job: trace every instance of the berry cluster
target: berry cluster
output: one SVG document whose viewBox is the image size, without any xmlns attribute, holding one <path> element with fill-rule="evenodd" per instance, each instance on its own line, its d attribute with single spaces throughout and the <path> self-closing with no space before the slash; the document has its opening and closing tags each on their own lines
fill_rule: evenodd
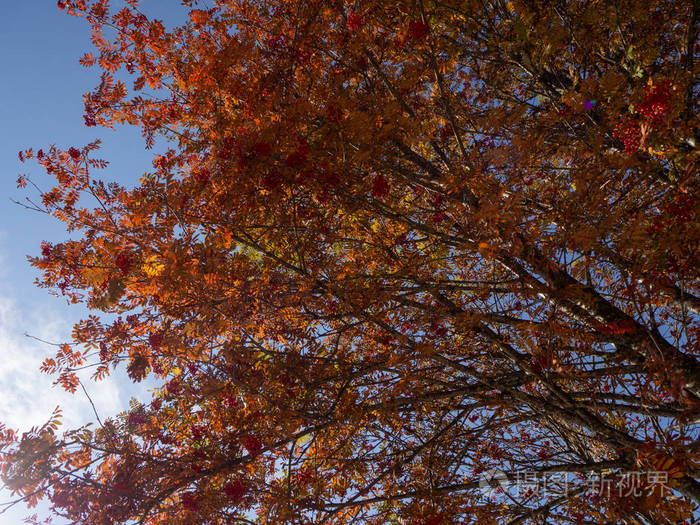
<svg viewBox="0 0 700 525">
<path fill-rule="evenodd" d="M 378 198 L 382 198 L 388 195 L 390 190 L 389 184 L 384 177 L 380 173 L 374 180 L 371 192 L 374 197 Z"/>
<path fill-rule="evenodd" d="M 614 137 L 622 141 L 624 145 L 624 153 L 631 154 L 635 152 L 639 149 L 641 142 L 641 132 L 639 122 L 635 119 L 630 119 L 617 124 L 613 133 Z"/>
<path fill-rule="evenodd" d="M 421 39 L 427 35 L 429 31 L 429 26 L 425 22 L 421 21 L 415 21 L 410 23 L 408 27 L 408 37 L 412 40 L 416 41 Z"/>
<path fill-rule="evenodd" d="M 194 492 L 187 492 L 182 494 L 181 498 L 182 506 L 185 510 L 192 511 L 198 511 L 199 506 L 197 499 L 197 494 Z"/>
<path fill-rule="evenodd" d="M 347 26 L 349 30 L 355 32 L 359 31 L 362 27 L 363 23 L 362 17 L 359 13 L 351 12 L 347 16 Z"/>
<path fill-rule="evenodd" d="M 667 114 L 669 108 L 670 88 L 668 81 L 646 89 L 645 99 L 637 106 L 638 112 L 642 115 L 653 125 L 658 125 L 663 117 Z"/>
<path fill-rule="evenodd" d="M 238 502 L 246 495 L 247 491 L 247 486 L 240 481 L 233 481 L 223 486 L 223 491 L 234 503 Z"/>
<path fill-rule="evenodd" d="M 630 118 L 616 125 L 613 135 L 624 143 L 624 153 L 631 154 L 637 151 L 641 146 L 645 135 L 650 131 L 660 126 L 669 111 L 669 101 L 671 94 L 671 90 L 669 81 L 665 81 L 653 86 L 646 87 L 644 99 L 634 107 L 634 111 L 640 116 L 636 118 Z"/>
<path fill-rule="evenodd" d="M 132 258 L 130 254 L 126 252 L 120 252 L 115 256 L 114 260 L 114 264 L 122 273 L 126 275 L 129 271 L 132 265 Z"/>
</svg>

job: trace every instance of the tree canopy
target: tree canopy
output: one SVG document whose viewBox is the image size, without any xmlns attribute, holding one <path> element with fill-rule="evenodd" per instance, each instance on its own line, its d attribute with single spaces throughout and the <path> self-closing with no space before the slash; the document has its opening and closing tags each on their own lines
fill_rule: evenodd
<svg viewBox="0 0 700 525">
<path fill-rule="evenodd" d="M 1 466 L 6 485 L 31 502 L 47 497 L 55 514 L 77 524 L 235 524 L 675 523 L 690 519 L 700 502 L 699 232 L 698 1 L 673 0 L 491 0 L 239 0 L 185 1 L 190 16 L 173 30 L 142 13 L 136 0 L 112 9 L 106 0 L 64 0 L 57 7 L 89 22 L 95 49 L 81 63 L 101 69 L 101 84 L 84 96 L 86 126 L 138 125 L 148 145 L 165 136 L 168 146 L 133 188 L 99 179 L 98 143 L 22 151 L 20 158 L 37 161 L 57 183 L 41 193 L 36 208 L 64 221 L 73 241 L 43 244 L 31 263 L 43 272 L 39 284 L 95 311 L 42 367 L 73 392 L 80 386 L 76 370 L 90 365 L 99 381 L 120 365 L 136 383 L 148 377 L 160 385 L 151 398 L 135 401 L 128 411 L 88 427 L 58 432 L 58 417 L 25 434 L 3 427 Z"/>
</svg>

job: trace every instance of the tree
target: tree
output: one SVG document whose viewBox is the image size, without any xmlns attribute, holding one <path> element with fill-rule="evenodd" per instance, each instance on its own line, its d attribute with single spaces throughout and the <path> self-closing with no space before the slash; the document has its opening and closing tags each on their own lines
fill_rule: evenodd
<svg viewBox="0 0 700 525">
<path fill-rule="evenodd" d="M 104 0 L 64 0 L 58 6 L 89 21 L 98 54 L 85 54 L 82 63 L 103 69 L 100 86 L 84 96 L 87 126 L 139 125 L 149 146 L 157 135 L 169 138 L 171 147 L 133 189 L 98 180 L 97 142 L 80 149 L 27 150 L 58 182 L 37 208 L 64 221 L 77 240 L 43 246 L 31 263 L 43 271 L 41 285 L 100 312 L 75 325 L 74 339 L 43 365 L 71 391 L 79 386 L 75 368 L 94 365 L 96 380 L 121 364 L 135 382 L 150 376 L 163 385 L 152 397 L 98 426 L 58 433 L 55 420 L 22 436 L 5 428 L 2 462 L 5 482 L 25 498 L 48 497 L 56 514 L 79 524 L 292 523 L 668 523 L 689 519 L 700 500 L 698 430 L 700 403 L 698 240 L 698 3 L 677 0 L 585 1 L 369 0 L 226 0 L 206 9 L 188 0 L 189 19 L 172 31 L 140 12 L 135 0 L 114 13 Z M 487 478 L 504 481 L 505 489 L 488 491 Z"/>
</svg>

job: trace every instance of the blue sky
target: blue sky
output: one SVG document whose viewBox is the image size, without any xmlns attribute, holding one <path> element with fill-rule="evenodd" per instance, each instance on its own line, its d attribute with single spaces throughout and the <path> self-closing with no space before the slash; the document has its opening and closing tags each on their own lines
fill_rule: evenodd
<svg viewBox="0 0 700 525">
<path fill-rule="evenodd" d="M 24 335 L 25 333 L 54 342 L 68 341 L 73 323 L 86 313 L 80 306 L 68 306 L 64 299 L 50 296 L 46 290 L 38 288 L 32 283 L 37 275 L 25 257 L 39 253 L 41 240 L 59 241 L 67 237 L 61 224 L 50 217 L 24 209 L 10 200 L 21 201 L 32 193 L 16 188 L 17 175 L 27 173 L 41 188 L 50 188 L 52 180 L 32 163 L 20 164 L 17 153 L 29 147 L 45 149 L 52 144 L 65 148 L 72 146 L 80 147 L 98 138 L 104 142 L 100 157 L 110 161 L 110 167 L 102 172 L 101 178 L 127 185 L 135 183 L 142 173 L 150 168 L 154 150 L 146 151 L 138 129 L 121 127 L 115 131 L 85 127 L 82 118 L 82 94 L 96 87 L 99 70 L 82 68 L 78 63 L 79 56 L 90 49 L 89 28 L 84 20 L 68 16 L 57 8 L 54 0 L 27 0 L 14 3 L 0 20 L 0 56 L 2 75 L 0 88 L 0 165 L 1 169 L 0 208 L 0 357 L 4 365 L 0 370 L 0 421 L 23 430 L 44 423 L 58 403 L 64 410 L 66 427 L 72 427 L 95 419 L 84 395 L 68 396 L 52 385 L 52 378 L 37 372 L 41 361 L 53 352 L 50 347 Z M 104 383 L 86 385 L 103 416 L 110 415 L 125 407 L 131 395 L 139 393 L 118 373 Z M 144 0 L 145 13 L 172 23 L 183 13 L 175 0 Z M 0 516 L 0 525 L 21 523 L 27 509 L 20 506 Z M 9 494 L 0 490 L 0 501 L 7 501 Z M 38 509 L 40 516 L 46 509 L 42 507 Z"/>
</svg>

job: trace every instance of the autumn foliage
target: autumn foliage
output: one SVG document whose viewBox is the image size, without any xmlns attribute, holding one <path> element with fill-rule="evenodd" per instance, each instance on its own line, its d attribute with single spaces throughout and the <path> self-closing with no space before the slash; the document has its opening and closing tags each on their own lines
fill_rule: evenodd
<svg viewBox="0 0 700 525">
<path fill-rule="evenodd" d="M 431 525 L 465 523 L 673 523 L 689 520 L 700 500 L 698 429 L 700 394 L 699 168 L 697 3 L 677 0 L 585 1 L 445 1 L 232 0 L 187 3 L 190 17 L 174 30 L 142 13 L 135 0 L 115 11 L 103 0 L 64 0 L 58 7 L 89 22 L 96 50 L 81 61 L 102 70 L 100 85 L 84 97 L 86 126 L 138 125 L 148 145 L 165 136 L 169 149 L 154 157 L 152 168 L 133 189 L 99 180 L 98 144 L 23 151 L 20 157 L 40 163 L 57 184 L 41 194 L 39 208 L 65 222 L 74 241 L 44 244 L 32 263 L 42 271 L 41 285 L 95 311 L 43 366 L 69 390 L 79 389 L 76 367 L 93 366 L 96 381 L 121 365 L 135 382 L 148 377 L 162 386 L 153 395 L 93 428 L 59 432 L 55 420 L 24 435 L 3 429 L 2 469 L 7 485 L 30 500 L 47 497 L 55 513 L 79 524 L 394 523 Z M 555 495 L 539 490 L 486 494 L 479 479 L 496 467 L 512 482 L 527 474 L 570 474 L 566 493 Z M 591 491 L 590 476 L 606 476 L 613 490 Z M 652 475 L 664 474 L 663 487 L 654 487 Z"/>
</svg>

